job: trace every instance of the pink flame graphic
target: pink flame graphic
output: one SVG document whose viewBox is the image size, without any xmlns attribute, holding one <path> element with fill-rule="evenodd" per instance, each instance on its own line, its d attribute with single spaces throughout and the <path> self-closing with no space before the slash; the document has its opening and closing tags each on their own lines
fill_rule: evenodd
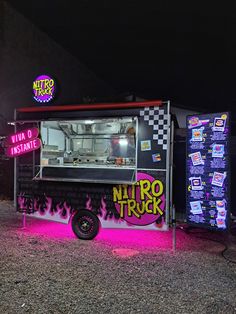
<svg viewBox="0 0 236 314">
<path fill-rule="evenodd" d="M 91 201 L 91 197 L 89 197 L 88 193 L 87 195 L 88 201 L 86 203 L 86 209 L 88 210 L 92 210 Z"/>
<path fill-rule="evenodd" d="M 20 209 L 24 209 L 24 197 L 22 193 L 21 193 L 19 197 L 18 195 L 18 204 Z"/>
<path fill-rule="evenodd" d="M 100 208 L 101 214 L 100 213 L 101 218 L 104 218 L 106 210 L 106 203 L 104 197 L 104 195 L 101 199 L 101 204 Z"/>
<path fill-rule="evenodd" d="M 56 208 L 60 216 L 60 218 L 65 219 L 67 219 L 70 211 L 71 210 L 71 206 L 69 206 L 66 202 L 66 200 L 61 206 L 61 203 L 58 203 L 56 206 Z M 66 210 L 66 215 L 63 215 L 63 211 Z"/>
</svg>

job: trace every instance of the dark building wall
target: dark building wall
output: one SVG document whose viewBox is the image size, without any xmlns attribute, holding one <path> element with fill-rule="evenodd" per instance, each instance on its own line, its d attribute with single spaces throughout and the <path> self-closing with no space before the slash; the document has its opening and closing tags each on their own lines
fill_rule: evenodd
<svg viewBox="0 0 236 314">
<path fill-rule="evenodd" d="M 40 31 L 31 23 L 4 1 L 0 1 L 0 103 L 1 111 L 8 119 L 12 117 L 14 108 L 34 105 L 34 101 L 32 97 L 32 82 L 39 74 L 48 74 L 53 76 L 58 82 L 59 86 L 58 95 L 53 104 L 76 104 L 81 103 L 84 99 L 89 97 L 104 101 L 105 99 L 113 94 L 113 90 L 106 84 L 98 78 L 74 57 L 67 52 L 45 34 Z"/>
<path fill-rule="evenodd" d="M 41 74 L 48 74 L 53 76 L 58 82 L 59 86 L 57 96 L 52 104 L 78 104 L 95 97 L 97 101 L 106 101 L 106 98 L 111 99 L 114 94 L 114 91 L 76 59 L 45 34 L 37 29 L 33 24 L 16 11 L 5 1 L 0 0 L 0 136 L 13 132 L 13 128 L 7 125 L 7 120 L 13 120 L 14 116 L 14 109 L 27 106 L 37 106 L 32 96 L 32 84 L 34 79 Z M 12 198 L 13 194 L 13 161 L 3 159 L 3 155 L 1 150 L 0 155 L 0 197 L 3 196 Z"/>
</svg>

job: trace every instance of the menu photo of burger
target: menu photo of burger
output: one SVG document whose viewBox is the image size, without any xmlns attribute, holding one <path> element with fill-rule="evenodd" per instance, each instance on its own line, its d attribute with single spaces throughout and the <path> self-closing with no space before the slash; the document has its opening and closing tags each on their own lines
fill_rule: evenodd
<svg viewBox="0 0 236 314">
<path fill-rule="evenodd" d="M 218 213 L 217 218 L 226 219 L 226 211 L 225 210 L 222 210 L 218 211 Z"/>
<path fill-rule="evenodd" d="M 191 182 L 191 189 L 194 190 L 203 190 L 202 182 L 201 177 L 190 177 L 189 179 Z"/>
<path fill-rule="evenodd" d="M 192 117 L 188 120 L 188 128 L 190 128 L 197 127 L 202 125 L 200 119 L 199 121 L 199 117 L 194 116 Z"/>
<path fill-rule="evenodd" d="M 201 201 L 192 201 L 191 203 L 190 201 L 190 205 L 191 209 L 190 212 L 195 215 L 197 214 L 201 214 L 203 213 L 201 203 Z"/>
<path fill-rule="evenodd" d="M 225 210 L 225 200 L 216 200 L 216 208 L 218 211 L 221 210 Z"/>
<path fill-rule="evenodd" d="M 221 229 L 226 229 L 225 219 L 220 218 L 216 218 L 217 227 Z"/>
<path fill-rule="evenodd" d="M 191 141 L 195 142 L 198 141 L 203 141 L 203 132 L 204 128 L 202 127 L 203 128 L 196 129 L 192 129 L 192 136 Z"/>
<path fill-rule="evenodd" d="M 212 157 L 223 158 L 224 156 L 225 151 L 224 149 L 224 145 L 222 144 L 213 144 L 212 149 Z"/>
<path fill-rule="evenodd" d="M 200 165 L 204 165 L 204 162 L 201 155 L 201 152 L 196 152 L 189 155 L 190 159 L 191 158 L 193 166 Z"/>
<path fill-rule="evenodd" d="M 222 173 L 218 172 L 214 172 L 212 181 L 212 185 L 219 186 L 217 187 L 222 187 L 225 179 L 226 177 L 226 172 Z"/>
<path fill-rule="evenodd" d="M 224 115 L 223 117 L 216 117 L 214 120 L 213 126 L 212 129 L 213 131 L 224 132 L 226 123 L 227 116 Z"/>
<path fill-rule="evenodd" d="M 225 200 L 216 200 L 216 208 L 218 213 L 217 218 L 224 219 L 226 219 L 226 213 L 225 204 Z"/>
</svg>

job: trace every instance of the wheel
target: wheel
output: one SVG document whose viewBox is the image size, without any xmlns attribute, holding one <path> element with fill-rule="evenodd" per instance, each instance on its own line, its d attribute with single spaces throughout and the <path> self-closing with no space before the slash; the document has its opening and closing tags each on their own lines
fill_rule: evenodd
<svg viewBox="0 0 236 314">
<path fill-rule="evenodd" d="M 72 221 L 72 229 L 75 234 L 78 238 L 86 240 L 90 240 L 94 238 L 98 233 L 99 229 L 99 220 L 97 216 L 93 213 L 87 210 L 80 210 L 73 216 Z"/>
</svg>

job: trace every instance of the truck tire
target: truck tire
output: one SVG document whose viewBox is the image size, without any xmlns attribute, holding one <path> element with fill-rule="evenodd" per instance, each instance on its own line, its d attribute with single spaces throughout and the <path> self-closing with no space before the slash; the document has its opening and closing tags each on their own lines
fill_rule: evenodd
<svg viewBox="0 0 236 314">
<path fill-rule="evenodd" d="M 76 236 L 80 239 L 86 240 L 90 240 L 94 238 L 98 233 L 99 229 L 99 220 L 97 216 L 95 214 L 88 210 L 80 210 L 73 216 L 72 221 L 72 229 Z"/>
</svg>

